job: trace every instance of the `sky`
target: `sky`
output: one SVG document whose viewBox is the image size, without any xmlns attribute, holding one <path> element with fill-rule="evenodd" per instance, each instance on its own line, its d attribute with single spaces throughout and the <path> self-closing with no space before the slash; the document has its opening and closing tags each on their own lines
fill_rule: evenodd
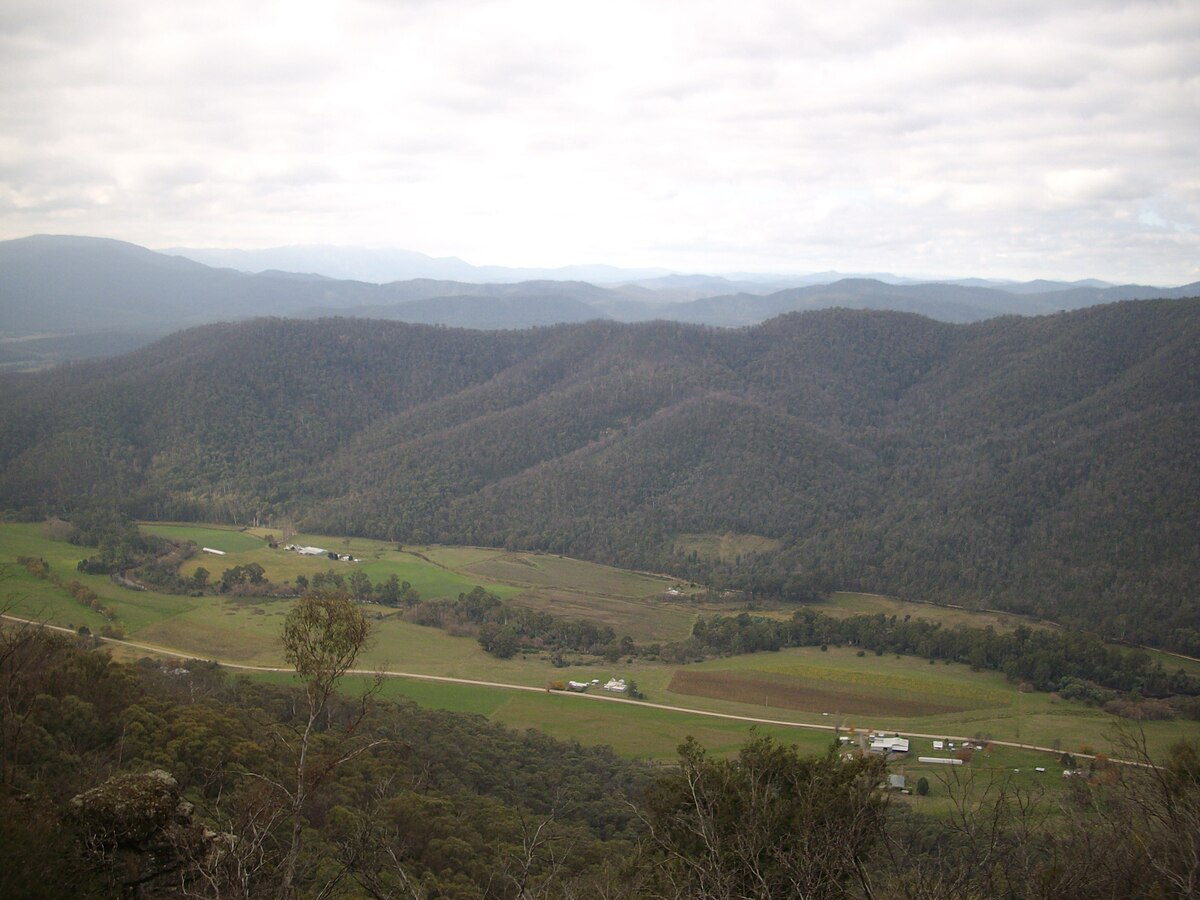
<svg viewBox="0 0 1200 900">
<path fill-rule="evenodd" d="M 1172 286 L 1200 280 L 1200 2 L 1026 2 L 1022 0 L 779 2 L 384 0 L 228 2 L 224 0 L 5 0 L 0 5 L 0 239 L 45 233 L 101 235 L 149 246 L 265 248 L 299 243 L 394 247 L 492 265 L 537 266 L 600 263 L 701 272 L 886 272 L 919 277 L 1081 278 Z"/>
</svg>

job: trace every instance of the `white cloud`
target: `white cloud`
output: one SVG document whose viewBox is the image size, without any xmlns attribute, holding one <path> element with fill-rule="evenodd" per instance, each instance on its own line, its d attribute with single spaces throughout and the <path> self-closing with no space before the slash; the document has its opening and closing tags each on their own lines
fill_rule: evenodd
<svg viewBox="0 0 1200 900">
<path fill-rule="evenodd" d="M 235 4 L 96 0 L 85 4 L 36 4 L 12 0 L 0 14 L 0 230 L 6 236 L 67 229 L 147 243 L 260 246 L 298 242 L 389 244 L 481 262 L 552 265 L 589 260 L 695 269 L 859 269 L 1179 282 L 1200 278 L 1200 187 L 1194 174 L 1200 126 L 1200 10 L 1191 2 L 973 4 L 852 2 L 821 6 L 756 0 L 728 3 L 371 2 Z"/>
</svg>

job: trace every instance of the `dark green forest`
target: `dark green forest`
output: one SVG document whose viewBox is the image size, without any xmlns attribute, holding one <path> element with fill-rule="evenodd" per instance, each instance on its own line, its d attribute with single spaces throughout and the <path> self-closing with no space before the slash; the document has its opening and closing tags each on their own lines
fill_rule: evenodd
<svg viewBox="0 0 1200 900">
<path fill-rule="evenodd" d="M 1104 637 L 1200 654 L 1200 325 L 1200 305 L 1190 299 L 1120 303 L 1050 316 L 951 325 L 901 313 L 836 310 L 786 315 L 751 329 L 723 330 L 669 323 L 593 323 L 509 332 L 484 332 L 347 319 L 300 322 L 269 319 L 192 329 L 128 356 L 0 380 L 0 503 L 16 516 L 70 515 L 82 507 L 111 504 L 136 517 L 227 522 L 283 522 L 320 532 L 535 549 L 659 571 L 764 595 L 848 589 L 1028 613 L 1091 629 Z M 729 532 L 772 537 L 777 549 L 723 561 L 699 556 L 679 535 Z"/>
<path fill-rule="evenodd" d="M 300 685 L 276 687 L 228 677 L 216 664 L 184 660 L 116 664 L 88 639 L 7 624 L 0 629 L 0 894 L 6 897 L 479 898 L 823 898 L 892 896 L 922 900 L 952 896 L 1031 898 L 1192 897 L 1200 875 L 1195 850 L 1200 828 L 1200 758 L 1194 745 L 1178 744 L 1158 768 L 1091 760 L 1068 793 L 1051 800 L 1000 777 L 947 777 L 923 788 L 948 798 L 949 810 L 932 816 L 888 798 L 881 757 L 836 751 L 805 758 L 794 748 L 754 735 L 733 758 L 711 758 L 691 739 L 680 747 L 678 765 L 654 767 L 618 759 L 611 752 L 494 726 L 482 719 L 357 696 L 338 680 L 368 632 L 360 611 L 346 596 L 328 592 L 302 597 L 284 625 L 284 643 Z M 1133 732 L 1125 749 L 1133 760 L 1150 761 Z"/>
</svg>

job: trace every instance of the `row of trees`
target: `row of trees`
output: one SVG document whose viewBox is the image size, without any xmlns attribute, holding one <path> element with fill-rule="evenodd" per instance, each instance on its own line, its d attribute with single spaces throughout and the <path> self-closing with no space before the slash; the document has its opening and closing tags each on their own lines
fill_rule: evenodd
<svg viewBox="0 0 1200 900">
<path fill-rule="evenodd" d="M 566 619 L 541 611 L 505 603 L 479 585 L 468 592 L 462 593 L 453 601 L 438 600 L 419 602 L 405 615 L 417 624 L 446 629 L 461 635 L 474 635 L 485 651 L 500 658 L 509 658 L 520 650 L 538 651 L 549 650 L 560 663 L 563 650 L 604 656 L 611 659 L 635 653 L 635 644 L 628 636 L 618 640 L 612 628 L 585 620 Z"/>
<path fill-rule="evenodd" d="M 566 650 L 613 659 L 640 656 L 684 663 L 702 658 L 778 650 L 788 647 L 842 645 L 861 648 L 862 652 L 914 655 L 933 660 L 961 662 L 980 670 L 1002 671 L 1009 679 L 1040 691 L 1058 691 L 1066 698 L 1099 704 L 1119 702 L 1124 694 L 1145 698 L 1174 698 L 1174 709 L 1188 716 L 1200 715 L 1200 705 L 1189 698 L 1200 697 L 1200 679 L 1180 669 L 1171 671 L 1143 650 L 1117 648 L 1088 633 L 1018 626 L 1010 632 L 961 625 L 951 628 L 923 619 L 872 614 L 834 617 L 808 606 L 795 612 L 787 621 L 744 613 L 733 616 L 716 614 L 696 620 L 690 638 L 682 642 L 638 644 L 627 636 L 619 639 L 611 628 L 583 620 L 567 620 L 542 611 L 509 605 L 479 586 L 451 601 L 427 601 L 414 604 L 405 615 L 418 624 L 448 629 L 459 635 L 475 635 L 485 651 L 504 659 L 520 651 L 550 651 L 555 660 Z M 1173 708 L 1135 705 L 1113 706 L 1114 713 L 1135 717 L 1161 717 Z"/>
<path fill-rule="evenodd" d="M 1090 682 L 1113 691 L 1134 692 L 1147 697 L 1200 696 L 1200 679 L 1180 669 L 1171 672 L 1143 650 L 1111 647 L 1092 634 L 1058 629 L 1034 629 L 1022 624 L 1009 632 L 963 626 L 949 627 L 925 620 L 879 614 L 836 617 L 806 607 L 784 621 L 743 613 L 736 616 L 715 615 L 697 620 L 689 641 L 663 651 L 680 656 L 729 655 L 795 646 L 849 645 L 877 654 L 896 653 L 964 663 L 976 668 L 1003 672 L 1010 680 L 1029 683 L 1035 690 L 1050 691 Z M 1078 699 L 1097 699 L 1089 695 Z"/>
<path fill-rule="evenodd" d="M 100 630 L 104 636 L 123 637 L 123 630 L 113 624 L 117 619 L 117 611 L 115 606 L 104 603 L 92 589 L 75 579 L 64 583 L 59 574 L 53 571 L 48 561 L 40 557 L 18 556 L 16 562 L 37 578 L 46 580 L 64 591 L 74 600 L 82 606 L 98 613 L 107 620 Z"/>
</svg>

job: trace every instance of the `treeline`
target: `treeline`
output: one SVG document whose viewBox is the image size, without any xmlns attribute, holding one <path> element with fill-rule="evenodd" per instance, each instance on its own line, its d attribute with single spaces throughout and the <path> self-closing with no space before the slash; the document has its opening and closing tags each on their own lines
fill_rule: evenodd
<svg viewBox="0 0 1200 900">
<path fill-rule="evenodd" d="M 75 579 L 65 582 L 51 567 L 48 561 L 41 557 L 17 556 L 16 563 L 22 566 L 33 576 L 47 581 L 65 592 L 79 604 L 100 614 L 107 621 L 100 627 L 100 634 L 106 637 L 121 638 L 125 636 L 123 628 L 117 624 L 117 608 L 111 604 L 106 604 L 92 589 Z"/>
<path fill-rule="evenodd" d="M 180 574 L 180 566 L 200 549 L 191 541 L 175 541 L 145 533 L 121 511 L 110 506 L 95 504 L 74 514 L 71 521 L 53 520 L 45 527 L 76 545 L 97 546 L 98 552 L 80 561 L 76 570 L 88 574 L 108 574 L 127 587 L 150 587 L 166 593 L 195 594 L 210 592 L 240 596 L 296 597 L 310 588 L 344 591 L 360 602 L 371 602 L 393 607 L 413 605 L 420 602 L 420 595 L 409 582 L 400 580 L 396 575 L 377 583 L 358 567 L 345 574 L 331 568 L 312 576 L 298 575 L 294 584 L 272 582 L 266 576 L 266 569 L 257 563 L 240 564 L 224 569 L 217 575 L 200 565 L 186 578 Z"/>
<path fill-rule="evenodd" d="M 1170 672 L 1143 650 L 1115 648 L 1088 633 L 1054 629 L 1033 629 L 1023 624 L 1008 632 L 962 626 L 950 628 L 926 620 L 876 614 L 835 617 L 806 607 L 784 621 L 742 613 L 736 616 L 715 615 L 697 620 L 690 639 L 664 650 L 678 658 L 729 655 L 804 646 L 852 646 L 877 655 L 886 653 L 915 655 L 934 661 L 957 661 L 977 669 L 1003 672 L 1011 681 L 1029 684 L 1036 691 L 1064 691 L 1070 698 L 1096 702 L 1116 699 L 1113 695 L 1097 688 L 1155 698 L 1200 696 L 1200 679 L 1180 669 Z M 1200 704 L 1185 701 L 1184 706 L 1192 716 L 1200 717 Z"/>
<path fill-rule="evenodd" d="M 1180 669 L 1171 671 L 1145 651 L 1107 645 L 1093 634 L 1057 629 L 1034 629 L 1021 624 L 1010 632 L 961 625 L 951 628 L 922 619 L 872 614 L 835 617 L 809 607 L 797 610 L 790 619 L 782 620 L 749 614 L 700 616 L 686 641 L 638 644 L 629 636 L 618 638 L 612 628 L 583 620 L 569 620 L 504 602 L 479 586 L 453 600 L 424 601 L 410 605 L 406 617 L 417 624 L 447 629 L 453 634 L 475 636 L 484 651 L 503 659 L 520 652 L 549 652 L 551 660 L 561 666 L 565 650 L 615 661 L 622 657 L 647 657 L 681 664 L 706 658 L 812 646 L 847 646 L 861 648 L 860 653 L 915 655 L 932 661 L 960 662 L 978 670 L 1000 671 L 1010 680 L 1043 692 L 1058 692 L 1068 699 L 1111 705 L 1109 710 L 1127 717 L 1159 717 L 1177 712 L 1200 719 L 1200 679 Z M 1151 700 L 1173 698 L 1172 708 L 1118 702 L 1129 698 Z"/>
<path fill-rule="evenodd" d="M 406 580 L 402 580 L 394 573 L 382 582 L 372 582 L 369 576 L 360 569 L 354 568 L 347 576 L 331 568 L 323 572 L 316 573 L 310 578 L 302 574 L 296 577 L 295 586 L 298 591 L 310 589 L 343 591 L 358 602 L 370 602 L 392 607 L 412 607 L 421 602 L 421 594 Z"/>
<path fill-rule="evenodd" d="M 1060 315 L 952 326 L 905 314 L 842 310 L 784 316 L 753 329 L 723 331 L 663 322 L 627 326 L 604 322 L 496 334 L 353 320 L 246 322 L 187 331 L 123 359 L 4 379 L 0 397 L 0 503 L 21 516 L 55 515 L 101 498 L 140 518 L 234 522 L 285 515 L 311 529 L 410 542 L 431 541 L 545 550 L 747 590 L 860 590 L 1025 613 L 1096 631 L 1104 637 L 1200 654 L 1200 506 L 1200 360 L 1200 306 L 1194 300 L 1120 303 Z M 772 549 L 721 562 L 679 543 L 679 535 L 731 533 L 770 537 Z"/>
<path fill-rule="evenodd" d="M 545 612 L 505 603 L 479 585 L 468 592 L 462 593 L 454 600 L 432 600 L 412 604 L 405 617 L 417 624 L 445 629 L 454 634 L 475 636 L 484 651 L 499 658 L 510 658 L 519 651 L 550 651 L 552 661 L 557 665 L 565 665 L 562 653 L 568 651 L 598 655 L 614 661 L 621 655 L 628 656 L 638 652 L 629 636 L 618 640 L 612 628 L 585 620 L 564 619 Z"/>
<path fill-rule="evenodd" d="M 136 573 L 137 579 L 169 591 L 180 592 L 186 587 L 178 575 L 179 565 L 195 552 L 195 545 L 188 542 L 175 542 L 142 532 L 133 521 L 114 506 L 98 504 L 76 510 L 72 515 L 66 537 L 71 544 L 97 547 L 98 552 L 80 561 L 77 570 L 86 574 L 111 574 Z"/>
</svg>

